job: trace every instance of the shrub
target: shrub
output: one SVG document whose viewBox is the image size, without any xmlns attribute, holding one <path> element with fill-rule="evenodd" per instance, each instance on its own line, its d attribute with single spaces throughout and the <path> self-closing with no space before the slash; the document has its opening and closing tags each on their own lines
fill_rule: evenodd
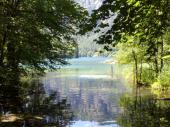
<svg viewBox="0 0 170 127">
<path fill-rule="evenodd" d="M 158 81 L 163 88 L 167 88 L 170 87 L 170 72 L 168 71 L 164 71 L 159 75 L 158 80 Z"/>
<path fill-rule="evenodd" d="M 169 88 L 170 88 L 170 72 L 168 71 L 164 71 L 161 73 L 160 74 L 158 77 L 157 81 L 152 84 L 152 89 L 166 90 Z"/>
<path fill-rule="evenodd" d="M 152 84 L 154 82 L 155 78 L 153 71 L 146 67 L 145 69 L 144 67 L 142 71 L 141 82 L 147 84 Z"/>
</svg>

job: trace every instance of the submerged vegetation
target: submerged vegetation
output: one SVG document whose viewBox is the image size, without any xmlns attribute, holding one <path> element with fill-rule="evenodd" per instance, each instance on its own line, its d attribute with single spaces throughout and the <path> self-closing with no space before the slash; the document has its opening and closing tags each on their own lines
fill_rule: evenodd
<svg viewBox="0 0 170 127">
<path fill-rule="evenodd" d="M 170 105 L 169 106 L 170 102 L 168 101 L 157 100 L 152 96 L 145 96 L 131 97 L 126 95 L 121 98 L 120 101 L 121 106 L 124 107 L 124 112 L 119 119 L 119 124 L 123 127 L 166 127 L 170 126 Z"/>
</svg>

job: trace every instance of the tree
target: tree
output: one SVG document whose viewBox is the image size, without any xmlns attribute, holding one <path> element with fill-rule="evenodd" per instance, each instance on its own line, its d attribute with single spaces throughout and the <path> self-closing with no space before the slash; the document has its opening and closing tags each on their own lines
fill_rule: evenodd
<svg viewBox="0 0 170 127">
<path fill-rule="evenodd" d="M 151 69 L 154 71 L 155 78 L 157 78 L 161 72 L 164 66 L 164 61 L 163 57 L 166 52 L 164 49 L 165 44 L 164 39 L 164 35 L 167 31 L 170 25 L 168 21 L 170 17 L 168 12 L 170 11 L 170 4 L 169 0 L 152 1 L 148 0 L 116 0 L 118 1 L 110 0 L 106 0 L 100 8 L 94 12 L 90 21 L 91 22 L 89 26 L 85 31 L 91 30 L 92 29 L 97 26 L 101 28 L 108 26 L 109 25 L 104 22 L 100 22 L 102 23 L 98 24 L 99 20 L 108 20 L 112 17 L 114 16 L 115 18 L 112 23 L 113 24 L 109 30 L 101 35 L 98 40 L 95 40 L 100 44 L 102 44 L 107 45 L 106 49 L 113 47 L 124 40 L 123 42 L 127 43 L 129 38 L 134 38 L 133 41 L 134 44 L 131 45 L 132 49 L 134 45 L 136 45 L 145 51 L 144 54 L 145 61 L 141 61 L 149 64 Z M 136 61 L 136 66 L 137 66 L 142 62 L 138 62 L 136 54 L 133 50 L 132 60 Z M 100 31 L 100 29 L 96 31 L 96 32 Z"/>
<path fill-rule="evenodd" d="M 58 65 L 65 64 L 64 58 L 72 52 L 74 45 L 73 34 L 75 34 L 77 30 L 82 18 L 87 14 L 81 7 L 71 0 L 23 0 L 25 1 L 17 0 L 2 0 L 0 3 L 0 70 L 1 68 L 0 81 L 1 83 L 5 81 L 13 82 L 14 79 L 17 85 L 19 76 L 28 70 L 28 68 L 40 71 L 42 71 L 47 67 L 54 68 Z"/>
<path fill-rule="evenodd" d="M 20 77 L 23 76 L 28 75 L 30 71 L 34 73 L 42 74 L 46 68 L 53 69 L 58 67 L 58 65 L 66 64 L 65 58 L 73 54 L 73 51 L 75 46 L 75 42 L 73 38 L 77 31 L 79 30 L 78 27 L 86 14 L 86 11 L 71 0 L 20 0 L 1 0 L 0 3 L 0 90 L 0 98 L 2 98 L 0 105 L 4 108 L 9 108 L 7 107 L 17 105 L 22 108 L 22 98 L 20 94 L 22 87 L 20 81 Z"/>
</svg>

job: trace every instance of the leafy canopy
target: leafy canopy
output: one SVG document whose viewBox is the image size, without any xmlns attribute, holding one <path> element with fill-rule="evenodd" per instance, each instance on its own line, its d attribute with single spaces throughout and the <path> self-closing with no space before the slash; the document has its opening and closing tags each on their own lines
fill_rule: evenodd
<svg viewBox="0 0 170 127">
<path fill-rule="evenodd" d="M 10 72 L 14 71 L 15 73 L 19 71 L 24 70 L 27 68 L 42 70 L 46 67 L 55 68 L 57 64 L 65 64 L 64 57 L 72 55 L 75 44 L 73 37 L 76 33 L 81 22 L 84 16 L 87 15 L 87 12 L 73 1 L 71 0 L 23 0 L 25 1 L 17 0 L 1 0 L 0 5 L 0 68 L 5 72 Z"/>
</svg>

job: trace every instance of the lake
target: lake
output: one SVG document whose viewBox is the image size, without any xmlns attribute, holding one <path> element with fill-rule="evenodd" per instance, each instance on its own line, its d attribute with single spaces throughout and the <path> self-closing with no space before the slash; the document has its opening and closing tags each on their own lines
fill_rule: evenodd
<svg viewBox="0 0 170 127">
<path fill-rule="evenodd" d="M 122 77 L 118 75 L 118 70 L 115 65 L 111 65 L 103 63 L 109 58 L 105 58 L 99 57 L 101 58 L 83 58 L 73 59 L 69 60 L 70 65 L 64 67 L 60 70 L 56 72 L 49 72 L 44 78 L 43 76 L 42 82 L 44 85 L 46 92 L 50 94 L 51 92 L 58 91 L 58 101 L 63 100 L 61 99 L 66 98 L 71 107 L 71 111 L 72 111 L 74 115 L 73 120 L 69 123 L 68 127 L 120 127 L 117 123 L 117 119 L 122 112 L 123 111 L 119 104 L 119 100 L 121 95 L 123 94 L 131 92 L 131 88 L 126 85 L 126 81 Z"/>
<path fill-rule="evenodd" d="M 0 106 L 1 115 L 0 116 L 0 127 L 170 127 L 170 99 L 161 99 L 164 98 L 170 98 L 170 91 L 153 91 L 149 88 L 142 88 L 134 89 L 132 82 L 126 80 L 124 73 L 130 73 L 126 69 L 130 67 L 126 65 L 110 64 L 106 64 L 106 61 L 110 58 L 100 57 L 84 57 L 80 58 L 67 60 L 70 64 L 62 67 L 58 71 L 50 72 L 38 79 L 34 78 L 29 82 L 23 83 L 21 92 L 19 96 L 14 97 L 12 93 L 15 93 L 15 88 L 7 85 L 3 87 L 5 95 L 1 100 L 5 101 Z"/>
</svg>

